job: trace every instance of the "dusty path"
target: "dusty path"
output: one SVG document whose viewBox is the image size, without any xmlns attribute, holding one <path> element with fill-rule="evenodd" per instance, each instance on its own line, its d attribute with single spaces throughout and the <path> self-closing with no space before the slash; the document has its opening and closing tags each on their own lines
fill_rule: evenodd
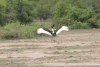
<svg viewBox="0 0 100 67">
<path fill-rule="evenodd" d="M 82 32 L 84 31 L 78 31 L 75 33 L 72 31 L 68 33 L 64 32 L 58 35 L 59 36 L 55 38 L 56 42 L 55 43 L 51 43 L 51 38 L 32 39 L 28 39 L 22 40 L 24 39 L 16 40 L 12 40 L 0 41 L 0 67 L 32 67 L 37 67 L 35 66 L 42 67 L 62 67 L 60 66 L 65 67 L 100 67 L 100 31 L 94 30 L 95 32 L 88 31 Z M 83 33 L 80 33 L 81 32 Z"/>
</svg>

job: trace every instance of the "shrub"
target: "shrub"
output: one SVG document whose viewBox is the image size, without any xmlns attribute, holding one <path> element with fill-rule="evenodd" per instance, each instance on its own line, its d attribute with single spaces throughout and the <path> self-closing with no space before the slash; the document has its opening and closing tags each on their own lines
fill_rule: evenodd
<svg viewBox="0 0 100 67">
<path fill-rule="evenodd" d="M 18 22 L 12 23 L 10 23 L 6 25 L 5 26 L 0 28 L 1 29 L 0 32 L 0 37 L 3 39 L 9 39 L 18 38 L 16 39 L 21 38 L 32 38 L 36 37 L 36 33 L 35 35 L 37 28 L 40 26 L 38 24 L 34 23 L 34 22 L 28 25 L 23 24 L 23 25 L 19 23 L 21 22 L 16 21 Z"/>
<path fill-rule="evenodd" d="M 91 6 L 91 8 L 83 8 L 78 6 L 80 5 L 79 2 L 75 2 L 77 3 L 75 4 L 79 3 L 77 4 L 79 5 L 72 5 L 69 1 L 69 0 L 66 2 L 67 1 L 60 3 L 58 3 L 55 8 L 56 8 L 55 13 L 54 11 L 54 16 L 53 20 L 55 21 L 54 24 L 59 25 L 66 25 L 70 27 L 72 29 L 76 29 L 85 28 L 83 29 L 92 28 L 98 28 L 99 27 L 98 24 L 97 19 L 98 21 L 97 15 Z M 100 18 L 99 15 L 98 17 Z"/>
<path fill-rule="evenodd" d="M 73 23 L 75 24 L 70 25 L 69 28 L 72 29 L 89 29 L 90 28 L 88 24 L 88 23 L 75 22 Z"/>
<path fill-rule="evenodd" d="M 0 4 L 0 24 L 1 26 L 5 24 L 6 21 L 4 11 L 5 13 L 4 6 Z"/>
<path fill-rule="evenodd" d="M 44 7 L 38 7 L 37 10 L 37 17 L 39 17 L 41 21 L 41 19 L 44 19 L 45 20 L 50 17 L 50 12 L 48 8 Z"/>
<path fill-rule="evenodd" d="M 17 18 L 20 22 L 25 24 L 33 21 L 32 13 L 33 7 L 32 8 L 33 5 L 34 4 L 27 1 L 21 0 L 17 0 L 19 1 L 15 1 L 17 2 L 14 7 L 14 8 L 17 12 Z"/>
</svg>

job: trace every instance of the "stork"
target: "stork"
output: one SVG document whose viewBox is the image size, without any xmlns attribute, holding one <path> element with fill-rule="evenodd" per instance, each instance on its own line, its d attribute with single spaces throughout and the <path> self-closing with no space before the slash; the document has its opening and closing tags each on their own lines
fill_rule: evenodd
<svg viewBox="0 0 100 67">
<path fill-rule="evenodd" d="M 56 29 L 53 29 L 54 25 L 54 24 L 50 27 L 52 27 L 52 30 L 50 30 L 44 27 L 42 28 L 37 29 L 37 33 L 40 34 L 42 33 L 45 34 L 52 36 L 56 36 L 58 34 L 62 31 L 68 31 L 69 30 L 67 26 L 60 26 Z"/>
<path fill-rule="evenodd" d="M 50 27 L 52 27 L 52 30 L 50 30 L 44 27 L 42 28 L 37 29 L 37 33 L 40 34 L 42 33 L 48 35 L 53 36 L 57 36 L 57 34 L 58 34 L 62 31 L 68 31 L 70 29 L 66 26 L 60 26 L 56 28 L 58 29 L 53 29 L 54 25 L 54 24 Z"/>
</svg>

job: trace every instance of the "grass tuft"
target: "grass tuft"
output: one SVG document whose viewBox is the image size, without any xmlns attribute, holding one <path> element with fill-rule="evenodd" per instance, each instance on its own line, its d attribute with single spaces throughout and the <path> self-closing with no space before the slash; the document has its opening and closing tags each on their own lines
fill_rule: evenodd
<svg viewBox="0 0 100 67">
<path fill-rule="evenodd" d="M 84 49 L 93 48 L 95 46 L 84 45 L 86 46 L 82 46 L 76 45 L 78 46 L 73 46 L 61 47 L 62 46 L 55 48 L 59 50 L 72 49 Z"/>
</svg>

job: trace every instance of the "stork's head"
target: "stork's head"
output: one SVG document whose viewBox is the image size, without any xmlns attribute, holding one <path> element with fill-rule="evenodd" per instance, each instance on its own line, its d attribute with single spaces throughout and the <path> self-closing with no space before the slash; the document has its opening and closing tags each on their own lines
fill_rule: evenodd
<svg viewBox="0 0 100 67">
<path fill-rule="evenodd" d="M 52 28 L 54 27 L 54 24 L 53 24 L 49 27 Z"/>
</svg>

